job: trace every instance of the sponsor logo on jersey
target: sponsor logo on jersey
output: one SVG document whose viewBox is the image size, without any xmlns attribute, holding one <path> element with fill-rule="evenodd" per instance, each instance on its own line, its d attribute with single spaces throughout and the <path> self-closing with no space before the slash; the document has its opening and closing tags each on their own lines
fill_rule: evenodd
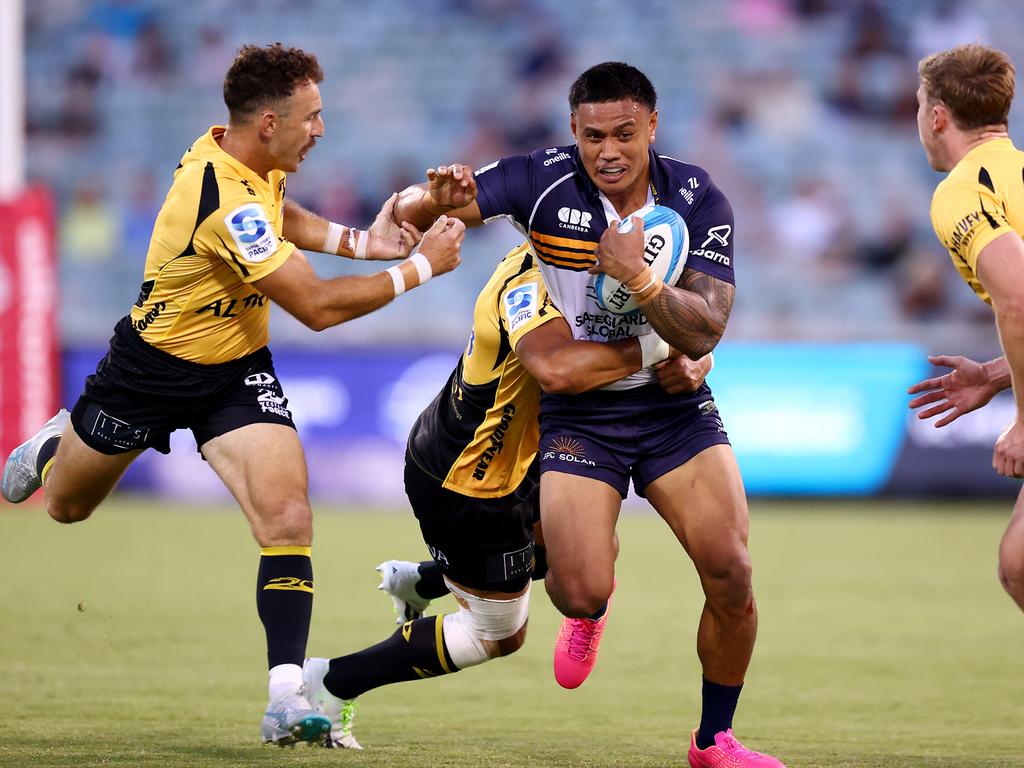
<svg viewBox="0 0 1024 768">
<path fill-rule="evenodd" d="M 493 459 L 504 449 L 504 440 L 516 410 L 515 404 L 506 404 L 503 408 L 502 415 L 498 423 L 488 437 L 489 445 L 483 452 L 473 472 L 474 480 L 484 480 L 488 468 Z"/>
<path fill-rule="evenodd" d="M 250 263 L 259 263 L 271 257 L 278 249 L 278 240 L 262 207 L 255 204 L 249 204 L 237 208 L 225 216 L 224 221 L 243 258 Z"/>
<path fill-rule="evenodd" d="M 732 230 L 731 225 L 722 225 L 713 227 L 708 230 L 708 236 L 701 245 L 701 248 L 705 248 L 713 243 L 718 245 L 724 247 L 729 245 L 729 239 Z"/>
<path fill-rule="evenodd" d="M 548 158 L 543 162 L 543 166 L 547 167 L 560 162 L 571 159 L 571 155 L 563 151 Z M 553 150 L 546 150 L 549 153 Z"/>
<path fill-rule="evenodd" d="M 213 316 L 227 318 L 237 317 L 239 310 L 265 306 L 266 298 L 263 294 L 253 293 L 240 300 L 236 298 L 218 298 L 194 311 L 196 315 L 209 311 Z"/>
<path fill-rule="evenodd" d="M 581 232 L 589 231 L 592 218 L 592 214 L 588 212 L 584 212 L 574 208 L 567 207 L 563 207 L 558 210 L 557 216 L 561 228 L 569 229 Z"/>
<path fill-rule="evenodd" d="M 506 294 L 505 299 L 505 310 L 509 323 L 509 332 L 514 333 L 517 329 L 536 315 L 538 299 L 538 283 L 532 282 L 517 287 Z"/>
<path fill-rule="evenodd" d="M 556 459 L 564 462 L 582 464 L 590 466 L 596 466 L 596 462 L 586 458 L 586 453 L 584 445 L 574 438 L 566 436 L 560 436 L 553 439 L 550 445 L 543 455 L 542 459 Z"/>
<path fill-rule="evenodd" d="M 695 200 L 695 196 L 691 190 L 684 186 L 679 189 L 679 193 L 684 199 L 688 204 L 692 206 Z"/>
<path fill-rule="evenodd" d="M 729 266 L 731 262 L 729 257 L 723 254 L 714 251 L 701 248 L 691 251 L 690 254 L 696 256 L 700 256 L 714 262 Z"/>
<path fill-rule="evenodd" d="M 133 328 L 140 333 L 146 330 L 160 315 L 167 306 L 165 302 L 160 301 L 155 303 L 152 308 L 145 313 L 141 319 L 133 319 L 131 322 Z"/>
</svg>

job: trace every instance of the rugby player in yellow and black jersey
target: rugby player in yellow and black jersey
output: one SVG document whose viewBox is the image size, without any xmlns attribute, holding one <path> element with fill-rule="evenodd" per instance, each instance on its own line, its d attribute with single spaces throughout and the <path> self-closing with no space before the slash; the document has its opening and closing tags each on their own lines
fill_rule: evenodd
<svg viewBox="0 0 1024 768">
<path fill-rule="evenodd" d="M 10 456 L 3 471 L 2 490 L 8 501 L 22 501 L 43 484 L 48 514 L 60 523 L 83 521 L 109 493 L 131 461 L 148 447 L 167 453 L 172 430 L 190 428 L 201 453 L 241 505 L 261 550 L 256 602 L 267 636 L 270 702 L 260 726 L 264 742 L 324 741 L 331 720 L 313 709 L 301 691 L 303 662 L 311 614 L 313 586 L 310 552 L 312 524 L 304 456 L 268 348 L 269 305 L 271 300 L 317 331 L 378 309 L 401 293 L 457 266 L 464 225 L 448 220 L 424 234 L 418 252 L 400 264 L 371 275 L 320 280 L 298 248 L 372 259 L 407 257 L 420 235 L 415 228 L 392 223 L 393 196 L 367 233 L 329 222 L 285 200 L 286 172 L 294 172 L 324 131 L 318 85 L 324 76 L 314 55 L 279 45 L 243 47 L 224 79 L 224 98 L 230 115 L 227 127 L 213 127 L 184 153 L 154 227 L 141 293 L 130 314 L 117 324 L 109 349 L 70 415 L 63 410 Z"/>
<path fill-rule="evenodd" d="M 936 189 L 931 204 L 931 223 L 957 269 L 976 295 L 992 307 L 1004 356 L 983 364 L 960 356 L 941 355 L 928 358 L 934 364 L 953 368 L 952 372 L 919 382 L 907 391 L 918 396 L 909 403 L 911 408 L 930 406 L 917 414 L 922 420 L 945 413 L 934 425 L 939 428 L 988 403 L 997 392 L 1012 387 L 1017 404 L 1016 416 L 996 441 L 992 467 L 1005 477 L 1024 477 L 1024 240 L 1024 153 L 1017 149 L 1008 136 L 1008 117 L 1015 89 L 1015 70 L 1006 53 L 983 45 L 965 45 L 931 55 L 919 63 L 918 124 L 920 138 L 932 169 L 949 173 Z M 1019 496 L 999 550 L 999 576 L 1004 589 L 1024 611 L 1024 492 Z"/>
<path fill-rule="evenodd" d="M 333 659 L 310 659 L 318 689 L 343 701 L 385 684 L 446 674 L 515 652 L 525 640 L 530 578 L 543 578 L 543 555 L 535 548 L 534 525 L 538 518 L 538 415 L 541 391 L 578 392 L 596 388 L 655 364 L 660 384 L 668 391 L 693 391 L 701 385 L 711 365 L 711 356 L 694 362 L 680 355 L 664 363 L 669 346 L 655 337 L 603 343 L 574 339 L 568 324 L 550 302 L 530 247 L 525 243 L 505 256 L 477 298 L 470 341 L 443 389 L 417 419 L 407 443 L 405 488 L 433 561 L 419 565 L 393 560 L 384 566 L 404 568 L 405 589 L 415 589 L 424 603 L 451 590 L 459 605 L 458 613 L 410 619 L 387 640 L 361 651 Z M 384 573 L 386 590 L 394 574 Z"/>
</svg>

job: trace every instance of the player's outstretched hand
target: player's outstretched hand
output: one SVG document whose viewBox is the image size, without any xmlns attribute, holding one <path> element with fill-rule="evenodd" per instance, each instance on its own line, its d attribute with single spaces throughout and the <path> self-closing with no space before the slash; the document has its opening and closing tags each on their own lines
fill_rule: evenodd
<svg viewBox="0 0 1024 768">
<path fill-rule="evenodd" d="M 621 233 L 618 221 L 611 222 L 602 235 L 596 251 L 596 264 L 588 270 L 591 274 L 604 273 L 621 282 L 626 282 L 638 275 L 645 265 L 643 258 L 644 240 L 644 223 L 642 218 L 634 216 L 632 220 L 632 227 Z"/>
<path fill-rule="evenodd" d="M 993 467 L 1001 475 L 1013 478 L 1019 478 L 1024 477 L 1024 425 L 1015 419 L 1003 431 L 996 442 L 993 455 Z"/>
<path fill-rule="evenodd" d="M 368 240 L 366 254 L 367 260 L 393 260 L 406 258 L 423 236 L 418 229 L 405 221 L 400 225 L 394 221 L 394 209 L 399 195 L 395 192 L 382 206 L 367 234 Z"/>
<path fill-rule="evenodd" d="M 465 235 L 465 225 L 462 221 L 442 215 L 437 220 L 424 235 L 419 250 L 429 261 L 434 275 L 446 273 L 456 268 L 459 264 L 461 259 L 460 255 L 461 245 Z"/>
<path fill-rule="evenodd" d="M 938 355 L 927 358 L 933 365 L 949 367 L 953 370 L 944 375 L 924 380 L 908 388 L 907 393 L 920 395 L 909 402 L 909 408 L 915 409 L 928 405 L 932 406 L 916 413 L 919 419 L 926 419 L 952 411 L 934 423 L 936 428 L 948 425 L 961 416 L 987 404 L 999 390 L 990 382 L 982 364 L 961 356 Z"/>
<path fill-rule="evenodd" d="M 426 174 L 429 185 L 428 192 L 434 204 L 444 210 L 451 210 L 464 207 L 476 200 L 477 188 L 473 171 L 469 166 L 463 164 L 441 165 L 440 167 L 427 169 Z"/>
<path fill-rule="evenodd" d="M 659 383 L 665 391 L 671 394 L 689 393 L 698 390 L 713 366 L 713 356 L 711 352 L 695 361 L 682 354 L 668 359 L 654 366 Z"/>
</svg>

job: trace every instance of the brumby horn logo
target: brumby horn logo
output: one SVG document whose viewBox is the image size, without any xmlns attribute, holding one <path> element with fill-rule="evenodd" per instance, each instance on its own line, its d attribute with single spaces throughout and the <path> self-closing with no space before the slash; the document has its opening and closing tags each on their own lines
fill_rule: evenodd
<svg viewBox="0 0 1024 768">
<path fill-rule="evenodd" d="M 579 231 L 589 231 L 592 217 L 591 213 L 581 211 L 577 209 L 568 207 L 561 207 L 558 212 L 557 215 L 562 227 Z"/>
<path fill-rule="evenodd" d="M 701 248 L 706 248 L 713 243 L 719 246 L 728 246 L 731 233 L 731 225 L 720 225 L 715 227 L 709 228 L 707 239 L 701 244 Z"/>
</svg>

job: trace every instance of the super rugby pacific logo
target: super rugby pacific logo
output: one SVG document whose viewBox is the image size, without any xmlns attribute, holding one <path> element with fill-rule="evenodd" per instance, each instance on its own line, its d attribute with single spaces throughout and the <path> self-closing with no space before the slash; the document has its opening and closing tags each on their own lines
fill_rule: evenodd
<svg viewBox="0 0 1024 768">
<path fill-rule="evenodd" d="M 258 241 L 267 232 L 267 222 L 261 210 L 255 207 L 249 207 L 236 212 L 231 219 L 231 225 L 233 233 L 237 233 L 236 238 L 242 242 L 248 244 Z"/>
<path fill-rule="evenodd" d="M 505 297 L 506 314 L 509 324 L 509 332 L 513 333 L 521 326 L 533 318 L 536 312 L 538 295 L 538 283 L 531 281 L 510 291 Z"/>
<path fill-rule="evenodd" d="M 250 263 L 258 263 L 264 261 L 274 254 L 278 247 L 278 241 L 267 216 L 260 205 L 248 204 L 235 209 L 225 216 L 224 221 L 242 257 Z"/>
</svg>

